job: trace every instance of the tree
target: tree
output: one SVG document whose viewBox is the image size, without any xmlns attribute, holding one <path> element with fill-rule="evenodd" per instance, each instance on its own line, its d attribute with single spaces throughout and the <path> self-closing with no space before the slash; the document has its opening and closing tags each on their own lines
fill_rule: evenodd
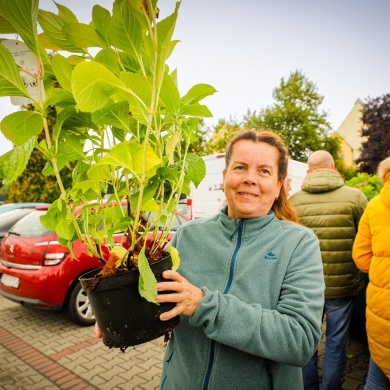
<svg viewBox="0 0 390 390">
<path fill-rule="evenodd" d="M 334 156 L 336 161 L 339 160 L 340 142 L 341 141 L 331 136 L 331 128 L 327 118 L 327 113 L 318 111 L 324 97 L 320 95 L 315 84 L 307 79 L 299 70 L 291 73 L 286 81 L 283 77 L 279 87 L 274 88 L 273 97 L 276 101 L 274 105 L 260 110 L 258 114 L 249 110 L 246 116 L 244 116 L 244 128 L 270 129 L 279 133 L 289 148 L 290 156 L 295 160 L 306 162 L 310 153 L 319 149 L 327 150 Z"/>
<path fill-rule="evenodd" d="M 379 163 L 386 158 L 390 156 L 390 93 L 372 99 L 368 98 L 363 106 L 362 115 L 363 129 L 362 127 L 361 135 L 367 139 L 362 144 L 362 151 L 360 157 L 354 161 L 358 164 L 358 165 L 361 172 L 365 172 L 371 174 L 375 174 Z"/>
<path fill-rule="evenodd" d="M 42 172 L 46 164 L 41 151 L 37 149 L 34 149 L 31 154 L 28 162 L 26 168 L 20 176 L 13 182 L 9 186 L 6 198 L 7 202 L 42 202 L 53 203 L 60 195 L 60 191 L 55 176 L 44 176 Z M 60 171 L 65 188 L 69 188 L 71 184 L 71 171 L 66 167 Z M 56 120 L 56 111 L 54 107 L 48 107 L 47 112 L 48 118 L 47 118 L 49 127 L 51 132 Z M 44 138 L 43 132 L 38 135 L 38 142 Z M 32 105 L 27 106 L 27 111 L 33 111 L 34 109 Z"/>
<path fill-rule="evenodd" d="M 214 127 L 214 131 L 206 146 L 206 154 L 211 154 L 225 151 L 227 145 L 233 137 L 241 128 L 241 124 L 237 123 L 237 122 L 230 119 L 230 123 L 224 119 L 219 119 L 218 124 Z"/>
</svg>

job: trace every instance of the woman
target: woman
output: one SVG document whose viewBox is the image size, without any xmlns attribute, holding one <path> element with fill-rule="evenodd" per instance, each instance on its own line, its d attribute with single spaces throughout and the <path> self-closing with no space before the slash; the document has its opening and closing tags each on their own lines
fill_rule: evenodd
<svg viewBox="0 0 390 390">
<path fill-rule="evenodd" d="M 288 201 L 283 182 L 287 175 L 288 156 L 286 147 L 278 136 L 271 132 L 244 131 L 231 140 L 226 152 L 226 167 L 223 173 L 223 187 L 228 204 L 214 217 L 195 220 L 182 225 L 170 243 L 179 250 L 181 261 L 179 272 L 167 271 L 162 275 L 171 281 L 158 283 L 158 292 L 172 291 L 172 294 L 158 294 L 157 302 L 176 302 L 176 307 L 160 316 L 161 320 L 167 320 L 181 313 L 181 323 L 174 330 L 166 351 L 161 382 L 161 389 L 302 389 L 302 367 L 316 350 L 321 336 L 321 320 L 323 304 L 324 282 L 318 240 L 311 230 L 297 224 L 297 216 Z"/>
<path fill-rule="evenodd" d="M 369 274 L 369 283 L 367 287 L 367 294 L 366 327 L 369 346 L 371 356 L 365 390 L 377 390 L 390 389 L 390 238 L 390 156 L 378 165 L 378 178 L 384 185 L 379 195 L 372 199 L 365 210 L 359 224 L 358 231 L 353 248 L 353 258 L 358 268 L 362 271 Z"/>
</svg>

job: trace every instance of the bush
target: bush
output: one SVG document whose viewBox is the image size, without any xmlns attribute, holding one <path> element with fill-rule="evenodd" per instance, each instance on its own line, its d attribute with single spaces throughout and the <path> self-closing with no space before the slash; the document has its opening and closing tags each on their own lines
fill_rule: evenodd
<svg viewBox="0 0 390 390">
<path fill-rule="evenodd" d="M 365 173 L 359 173 L 358 175 L 345 182 L 346 185 L 352 187 L 357 188 L 363 192 L 369 200 L 370 200 L 379 194 L 383 184 L 380 183 L 377 175 L 372 175 Z"/>
</svg>

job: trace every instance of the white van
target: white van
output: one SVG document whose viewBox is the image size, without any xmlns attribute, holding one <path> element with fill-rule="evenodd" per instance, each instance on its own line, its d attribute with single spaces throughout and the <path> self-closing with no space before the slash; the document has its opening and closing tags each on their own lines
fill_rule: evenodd
<svg viewBox="0 0 390 390">
<path fill-rule="evenodd" d="M 186 199 L 189 207 L 190 207 L 192 214 L 192 218 L 199 218 L 211 216 L 217 213 L 219 209 L 223 206 L 225 199 L 225 195 L 222 190 L 223 174 L 223 170 L 225 167 L 225 153 L 220 153 L 201 157 L 204 159 L 206 166 L 206 174 L 204 178 L 197 188 L 192 187 L 191 193 L 191 197 Z M 291 179 L 291 188 L 290 195 L 299 190 L 307 171 L 307 164 L 293 160 L 289 160 L 288 174 Z"/>
</svg>

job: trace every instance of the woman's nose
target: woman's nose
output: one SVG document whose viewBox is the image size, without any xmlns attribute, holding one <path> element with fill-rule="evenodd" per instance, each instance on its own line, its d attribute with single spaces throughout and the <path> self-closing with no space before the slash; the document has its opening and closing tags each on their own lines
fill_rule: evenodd
<svg viewBox="0 0 390 390">
<path fill-rule="evenodd" d="M 256 175 L 256 170 L 252 169 L 247 169 L 245 173 L 244 181 L 251 184 L 255 183 Z"/>
</svg>

